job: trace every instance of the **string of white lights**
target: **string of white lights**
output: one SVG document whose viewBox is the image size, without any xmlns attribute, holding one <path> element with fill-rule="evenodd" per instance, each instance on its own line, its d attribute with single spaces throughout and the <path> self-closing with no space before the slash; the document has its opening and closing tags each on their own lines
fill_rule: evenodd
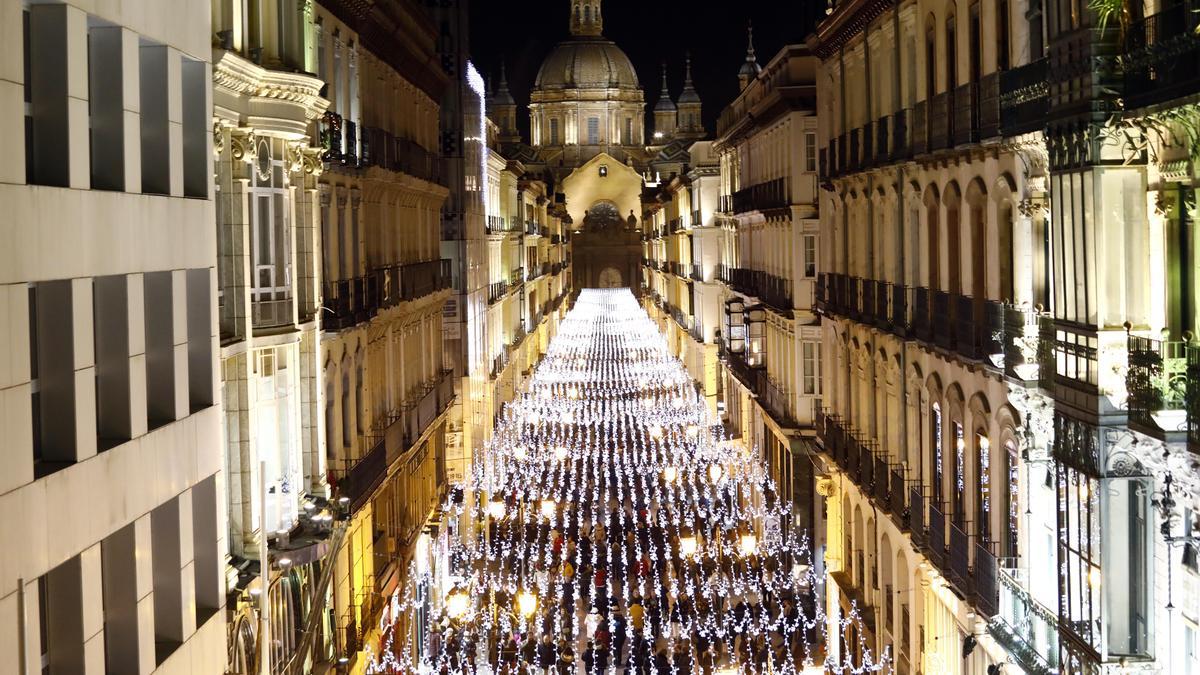
<svg viewBox="0 0 1200 675">
<path fill-rule="evenodd" d="M 824 613 L 807 534 L 794 529 L 790 510 L 754 449 L 730 440 L 629 290 L 583 290 L 523 393 L 506 406 L 463 488 L 468 499 L 443 505 L 442 521 L 461 523 L 462 535 L 450 547 L 453 586 L 444 597 L 425 598 L 431 579 L 412 568 L 408 580 L 392 595 L 379 624 L 383 647 L 369 654 L 369 673 L 517 672 L 571 664 L 572 672 L 606 672 L 622 666 L 627 672 L 794 673 L 805 671 L 860 674 L 892 671 L 890 654 L 871 655 L 856 610 L 831 622 Z"/>
</svg>

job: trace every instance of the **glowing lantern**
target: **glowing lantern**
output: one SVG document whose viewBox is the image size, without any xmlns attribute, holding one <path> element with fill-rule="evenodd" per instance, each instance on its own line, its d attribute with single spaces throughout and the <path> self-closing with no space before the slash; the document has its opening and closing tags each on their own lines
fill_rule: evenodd
<svg viewBox="0 0 1200 675">
<path fill-rule="evenodd" d="M 506 510 L 504 502 L 498 499 L 489 502 L 488 507 L 488 514 L 495 519 L 503 519 L 506 514 Z"/>
<path fill-rule="evenodd" d="M 540 504 L 540 511 L 543 516 L 548 519 L 554 517 L 556 510 L 556 502 L 553 500 L 542 500 Z"/>
<path fill-rule="evenodd" d="M 681 554 L 685 557 L 690 557 L 695 555 L 698 549 L 698 542 L 695 536 L 685 536 L 680 538 L 680 548 Z"/>
<path fill-rule="evenodd" d="M 521 590 L 517 596 L 517 605 L 520 615 L 527 619 L 531 617 L 536 610 L 537 604 L 537 599 L 534 594 L 526 590 Z"/>
<path fill-rule="evenodd" d="M 751 534 L 746 534 L 741 536 L 740 541 L 740 550 L 743 555 L 748 556 L 752 555 L 756 552 L 757 546 L 757 539 L 755 535 Z"/>
<path fill-rule="evenodd" d="M 447 595 L 446 602 L 446 606 L 447 614 L 453 619 L 458 619 L 464 616 L 469 606 L 469 597 L 466 591 L 461 588 L 455 588 Z"/>
</svg>

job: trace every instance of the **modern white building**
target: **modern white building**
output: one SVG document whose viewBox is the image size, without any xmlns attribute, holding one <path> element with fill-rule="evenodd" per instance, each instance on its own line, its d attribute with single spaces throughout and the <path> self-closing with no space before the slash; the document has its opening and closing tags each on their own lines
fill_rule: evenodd
<svg viewBox="0 0 1200 675">
<path fill-rule="evenodd" d="M 0 436 L 4 437 L 0 497 L 6 515 L 0 538 L 0 674 L 221 673 L 225 665 L 224 587 L 221 572 L 226 540 L 217 359 L 216 230 L 213 226 L 210 5 L 209 1 L 45 2 L 0 1 L 4 54 L 0 59 L 0 122 L 9 160 L 0 172 L 0 337 Z"/>
</svg>

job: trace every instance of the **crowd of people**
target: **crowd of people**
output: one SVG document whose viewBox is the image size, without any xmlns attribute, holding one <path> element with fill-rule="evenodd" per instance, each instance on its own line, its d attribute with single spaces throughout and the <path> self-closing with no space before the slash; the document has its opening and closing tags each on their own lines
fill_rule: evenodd
<svg viewBox="0 0 1200 675">
<path fill-rule="evenodd" d="M 447 514 L 473 533 L 454 544 L 450 556 L 456 585 L 436 607 L 415 659 L 434 673 L 657 673 L 794 673 L 823 659 L 824 618 L 817 597 L 818 585 L 805 533 L 793 531 L 788 500 L 780 495 L 757 451 L 727 438 L 683 367 L 628 290 L 582 292 L 524 392 L 507 405 L 484 452 L 476 461 L 459 511 Z"/>
</svg>

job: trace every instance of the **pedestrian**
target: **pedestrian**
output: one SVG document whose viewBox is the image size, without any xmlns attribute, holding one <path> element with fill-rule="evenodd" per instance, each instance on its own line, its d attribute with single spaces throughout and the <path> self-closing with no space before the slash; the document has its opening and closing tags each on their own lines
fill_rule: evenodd
<svg viewBox="0 0 1200 675">
<path fill-rule="evenodd" d="M 557 659 L 557 651 L 555 645 L 551 640 L 551 636 L 548 633 L 543 635 L 542 640 L 538 648 L 538 664 L 541 669 L 542 675 L 552 675 Z"/>
</svg>

